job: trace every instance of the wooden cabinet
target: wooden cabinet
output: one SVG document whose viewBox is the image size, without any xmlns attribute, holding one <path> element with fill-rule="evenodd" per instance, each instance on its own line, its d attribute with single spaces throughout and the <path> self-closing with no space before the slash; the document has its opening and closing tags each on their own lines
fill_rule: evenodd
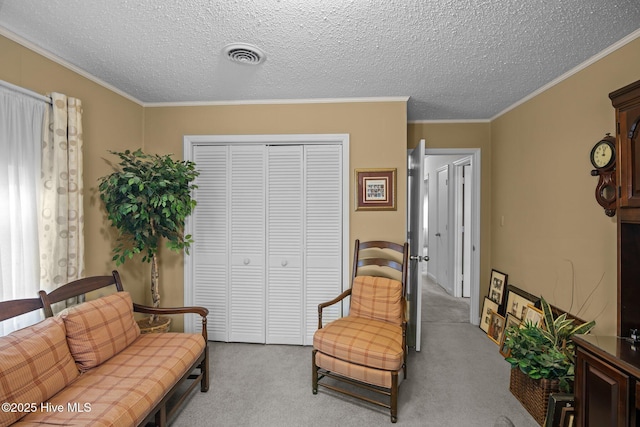
<svg viewBox="0 0 640 427">
<path fill-rule="evenodd" d="M 574 340 L 576 344 L 575 399 L 577 425 L 585 427 L 618 426 L 638 426 L 640 406 L 640 344 L 631 342 L 628 338 L 632 329 L 640 329 L 640 262 L 638 258 L 640 251 L 640 148 L 639 144 L 640 122 L 640 80 L 608 94 L 615 109 L 618 196 L 617 201 L 617 255 L 618 265 L 617 336 L 577 336 Z"/>
<path fill-rule="evenodd" d="M 616 135 L 618 197 L 618 216 L 617 220 L 618 248 L 618 326 L 617 335 L 622 336 L 629 336 L 630 329 L 640 329 L 640 285 L 640 263 L 637 258 L 640 251 L 640 151 L 638 134 L 640 133 L 640 80 L 611 93 L 609 96 L 615 109 L 616 125 Z"/>
<path fill-rule="evenodd" d="M 577 347 L 576 356 L 575 403 L 578 413 L 578 425 L 586 427 L 599 427 L 603 426 L 620 427 L 635 425 L 635 388 L 632 388 L 637 379 L 624 370 L 625 366 L 620 363 L 618 347 L 629 344 L 616 337 L 585 336 L 576 338 Z"/>
<path fill-rule="evenodd" d="M 618 157 L 617 162 L 619 174 L 618 180 L 620 188 L 619 195 L 619 207 L 633 207 L 640 208 L 640 152 L 637 146 L 638 133 L 640 133 L 640 80 L 613 92 L 609 96 L 616 111 L 617 141 L 618 147 L 617 151 Z"/>
</svg>

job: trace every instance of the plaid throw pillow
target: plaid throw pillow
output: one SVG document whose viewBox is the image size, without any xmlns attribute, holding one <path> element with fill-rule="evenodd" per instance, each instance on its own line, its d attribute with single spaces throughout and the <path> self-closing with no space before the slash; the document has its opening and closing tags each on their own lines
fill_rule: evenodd
<svg viewBox="0 0 640 427">
<path fill-rule="evenodd" d="M 40 403 L 46 401 L 74 380 L 79 374 L 68 348 L 65 333 L 64 323 L 59 317 L 52 317 L 34 325 L 14 332 L 0 339 L 0 402 L 36 405 L 38 410 Z M 0 426 L 5 426 L 11 424 L 35 409 L 28 406 L 25 412 L 0 411 Z"/>
<path fill-rule="evenodd" d="M 68 346 L 79 369 L 83 372 L 99 365 L 124 349 L 137 339 L 140 334 L 140 330 L 133 316 L 133 304 L 129 292 L 117 292 L 117 293 L 78 305 L 65 310 L 59 314 L 64 321 L 66 329 Z"/>
<path fill-rule="evenodd" d="M 399 325 L 403 322 L 402 293 L 402 284 L 400 281 L 384 277 L 368 276 L 355 276 L 352 289 L 350 315 L 388 322 Z"/>
</svg>

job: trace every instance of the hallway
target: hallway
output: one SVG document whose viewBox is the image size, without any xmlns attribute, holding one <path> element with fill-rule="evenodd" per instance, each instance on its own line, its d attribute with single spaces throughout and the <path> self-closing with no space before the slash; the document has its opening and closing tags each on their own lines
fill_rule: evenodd
<svg viewBox="0 0 640 427">
<path fill-rule="evenodd" d="M 445 290 L 426 275 L 423 275 L 422 300 L 422 322 L 441 323 L 470 323 L 470 298 L 457 298 L 450 295 Z"/>
</svg>

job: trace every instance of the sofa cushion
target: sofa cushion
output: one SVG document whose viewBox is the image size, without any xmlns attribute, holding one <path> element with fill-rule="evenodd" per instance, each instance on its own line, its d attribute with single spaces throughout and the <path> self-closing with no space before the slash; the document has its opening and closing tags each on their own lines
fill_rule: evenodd
<svg viewBox="0 0 640 427">
<path fill-rule="evenodd" d="M 353 281 L 351 299 L 350 314 L 354 316 L 378 320 L 400 325 L 404 319 L 404 311 L 402 300 L 402 284 L 400 281 L 384 277 L 370 276 L 356 276 Z"/>
<path fill-rule="evenodd" d="M 125 427 L 139 425 L 167 393 L 188 370 L 205 348 L 205 342 L 201 334 L 173 333 L 139 335 L 138 339 L 125 349 L 101 365 L 81 375 L 78 379 L 52 398 L 50 402 L 52 406 L 62 405 L 67 409 L 69 402 L 82 409 L 90 409 L 90 411 L 66 410 L 57 413 L 47 412 L 38 412 L 27 415 L 18 425 L 41 425 L 109 427 L 116 426 Z"/>
<path fill-rule="evenodd" d="M 140 334 L 140 330 L 133 316 L 133 304 L 129 292 L 119 292 L 69 308 L 60 313 L 60 317 L 64 320 L 69 348 L 80 370 L 84 372 L 97 366 L 117 354 L 135 341 Z"/>
<path fill-rule="evenodd" d="M 315 332 L 313 342 L 314 348 L 327 355 L 357 364 L 377 369 L 395 371 L 400 369 L 404 361 L 404 354 L 402 332 L 402 327 L 390 323 L 357 317 L 349 315 L 334 321 Z"/>
<path fill-rule="evenodd" d="M 351 363 L 332 357 L 317 351 L 315 361 L 317 366 L 331 372 L 369 384 L 373 384 L 382 387 L 391 388 L 392 384 L 392 371 L 382 370 L 359 365 Z"/>
<path fill-rule="evenodd" d="M 46 401 L 74 380 L 79 374 L 66 342 L 64 322 L 59 317 L 52 317 L 34 325 L 14 332 L 4 337 L 0 337 L 0 402 L 35 405 L 39 408 L 41 402 Z M 27 406 L 23 412 L 0 411 L 0 426 L 10 425 L 35 408 Z"/>
</svg>

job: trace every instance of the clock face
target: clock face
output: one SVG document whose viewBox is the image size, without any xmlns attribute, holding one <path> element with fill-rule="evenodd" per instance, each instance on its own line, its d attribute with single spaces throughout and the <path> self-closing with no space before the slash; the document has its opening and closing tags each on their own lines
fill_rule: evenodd
<svg viewBox="0 0 640 427">
<path fill-rule="evenodd" d="M 609 166 L 613 162 L 615 157 L 614 152 L 614 148 L 612 144 L 608 141 L 603 140 L 597 143 L 592 150 L 591 155 L 591 161 L 594 166 L 595 167 L 600 169 Z"/>
</svg>

